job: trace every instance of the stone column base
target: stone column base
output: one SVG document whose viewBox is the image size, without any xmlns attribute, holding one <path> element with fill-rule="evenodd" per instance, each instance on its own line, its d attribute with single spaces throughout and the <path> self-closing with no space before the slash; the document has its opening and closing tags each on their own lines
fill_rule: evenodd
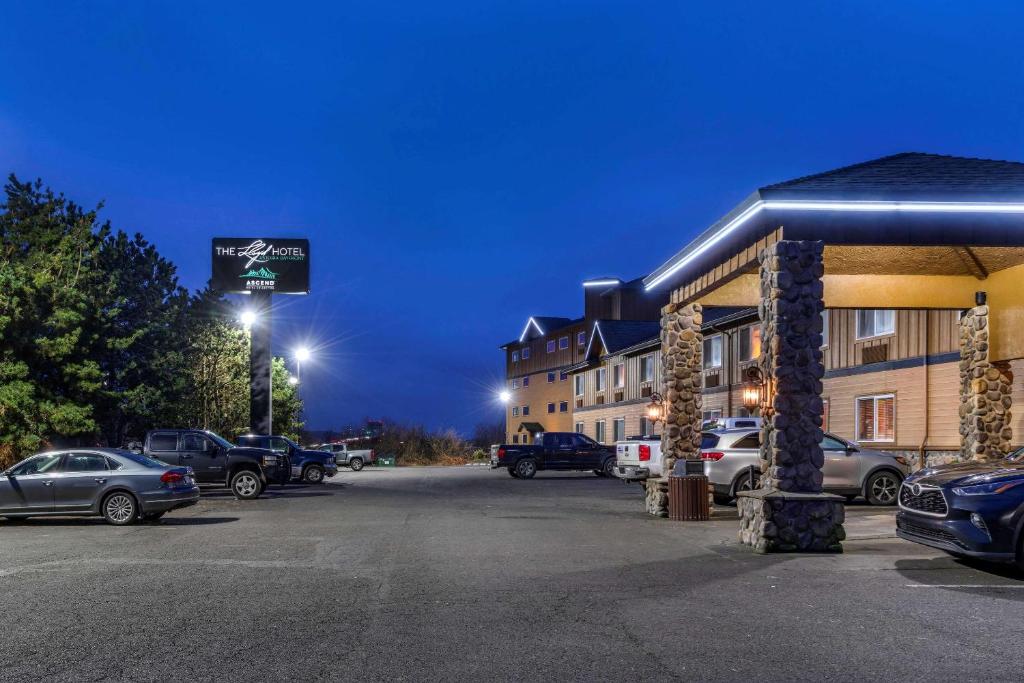
<svg viewBox="0 0 1024 683">
<path fill-rule="evenodd" d="M 737 504 L 741 522 L 739 538 L 741 544 L 751 546 L 757 553 L 791 552 L 842 552 L 841 542 L 846 538 L 843 524 L 845 517 L 844 499 L 836 495 L 824 493 L 790 493 L 772 489 L 760 489 L 752 491 L 742 491 L 737 494 Z"/>
<path fill-rule="evenodd" d="M 652 478 L 646 480 L 644 484 L 646 488 L 646 498 L 645 503 L 646 511 L 653 516 L 662 517 L 668 517 L 668 478 Z"/>
</svg>

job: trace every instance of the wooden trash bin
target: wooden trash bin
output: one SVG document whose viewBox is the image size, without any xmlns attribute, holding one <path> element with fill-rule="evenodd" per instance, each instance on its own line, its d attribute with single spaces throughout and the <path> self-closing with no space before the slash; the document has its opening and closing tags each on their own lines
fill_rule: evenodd
<svg viewBox="0 0 1024 683">
<path fill-rule="evenodd" d="M 676 521 L 706 521 L 710 519 L 710 509 L 708 491 L 708 478 L 703 475 L 687 475 L 683 476 L 670 476 L 668 494 L 669 502 L 669 519 Z"/>
</svg>

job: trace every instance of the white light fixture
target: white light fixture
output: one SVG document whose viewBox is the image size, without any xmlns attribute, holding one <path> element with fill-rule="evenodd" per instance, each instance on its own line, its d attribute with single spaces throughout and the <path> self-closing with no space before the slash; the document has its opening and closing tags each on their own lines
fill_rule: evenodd
<svg viewBox="0 0 1024 683">
<path fill-rule="evenodd" d="M 255 323 L 257 319 L 257 315 L 254 311 L 248 310 L 243 310 L 239 317 L 240 322 L 247 328 L 252 327 Z"/>
<path fill-rule="evenodd" d="M 530 328 L 531 324 L 536 328 L 539 334 L 543 335 L 544 331 L 543 330 L 533 317 L 530 317 L 519 339 L 520 342 L 522 342 Z"/>
<path fill-rule="evenodd" d="M 504 390 L 499 392 L 498 396 L 499 400 L 503 403 L 508 403 L 511 399 L 511 394 L 508 390 Z"/>
<path fill-rule="evenodd" d="M 608 286 L 618 285 L 622 282 L 617 279 L 600 279 L 596 280 L 583 281 L 583 287 Z"/>
<path fill-rule="evenodd" d="M 939 213 L 986 213 L 1017 214 L 1024 213 L 1024 203 L 968 202 L 885 201 L 769 200 L 759 200 L 739 214 L 683 258 L 645 285 L 645 290 L 650 291 L 700 256 L 757 214 L 763 210 L 817 211 L 880 212 Z"/>
<path fill-rule="evenodd" d="M 293 376 L 289 376 L 288 381 L 289 384 L 293 386 L 298 384 L 299 381 L 297 377 Z"/>
<path fill-rule="evenodd" d="M 296 349 L 294 353 L 296 361 L 303 362 L 308 361 L 311 356 L 311 350 L 307 347 L 303 346 Z"/>
</svg>

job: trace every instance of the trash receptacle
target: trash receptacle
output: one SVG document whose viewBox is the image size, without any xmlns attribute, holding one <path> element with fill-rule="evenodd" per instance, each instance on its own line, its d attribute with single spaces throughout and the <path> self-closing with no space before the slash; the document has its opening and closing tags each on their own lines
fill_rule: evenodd
<svg viewBox="0 0 1024 683">
<path fill-rule="evenodd" d="M 673 473 L 669 478 L 669 519 L 677 521 L 705 521 L 710 519 L 710 506 L 708 498 L 708 479 L 703 473 L 703 464 L 699 461 L 690 460 L 686 461 L 681 460 L 676 462 Z"/>
<path fill-rule="evenodd" d="M 376 466 L 387 467 L 394 467 L 396 464 L 395 460 L 395 456 L 391 455 L 384 455 L 378 457 L 376 461 Z"/>
</svg>

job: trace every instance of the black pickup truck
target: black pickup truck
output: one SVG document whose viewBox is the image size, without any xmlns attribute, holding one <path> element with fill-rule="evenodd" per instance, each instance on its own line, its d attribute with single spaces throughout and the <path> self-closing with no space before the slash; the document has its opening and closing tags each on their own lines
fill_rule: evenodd
<svg viewBox="0 0 1024 683">
<path fill-rule="evenodd" d="M 213 432 L 189 429 L 161 429 L 147 432 L 143 451 L 145 455 L 172 465 L 191 466 L 198 483 L 214 483 L 228 486 L 236 498 L 244 500 L 258 498 L 269 484 L 287 484 L 290 477 L 290 463 L 286 454 L 279 454 L 263 448 L 237 447 Z"/>
<path fill-rule="evenodd" d="M 538 470 L 581 471 L 591 470 L 599 476 L 613 476 L 616 462 L 615 446 L 605 446 L 582 434 L 566 432 L 548 432 L 537 435 L 536 444 L 504 444 L 498 447 L 491 460 L 492 469 L 507 467 L 511 477 L 525 479 L 533 477 Z"/>
</svg>

